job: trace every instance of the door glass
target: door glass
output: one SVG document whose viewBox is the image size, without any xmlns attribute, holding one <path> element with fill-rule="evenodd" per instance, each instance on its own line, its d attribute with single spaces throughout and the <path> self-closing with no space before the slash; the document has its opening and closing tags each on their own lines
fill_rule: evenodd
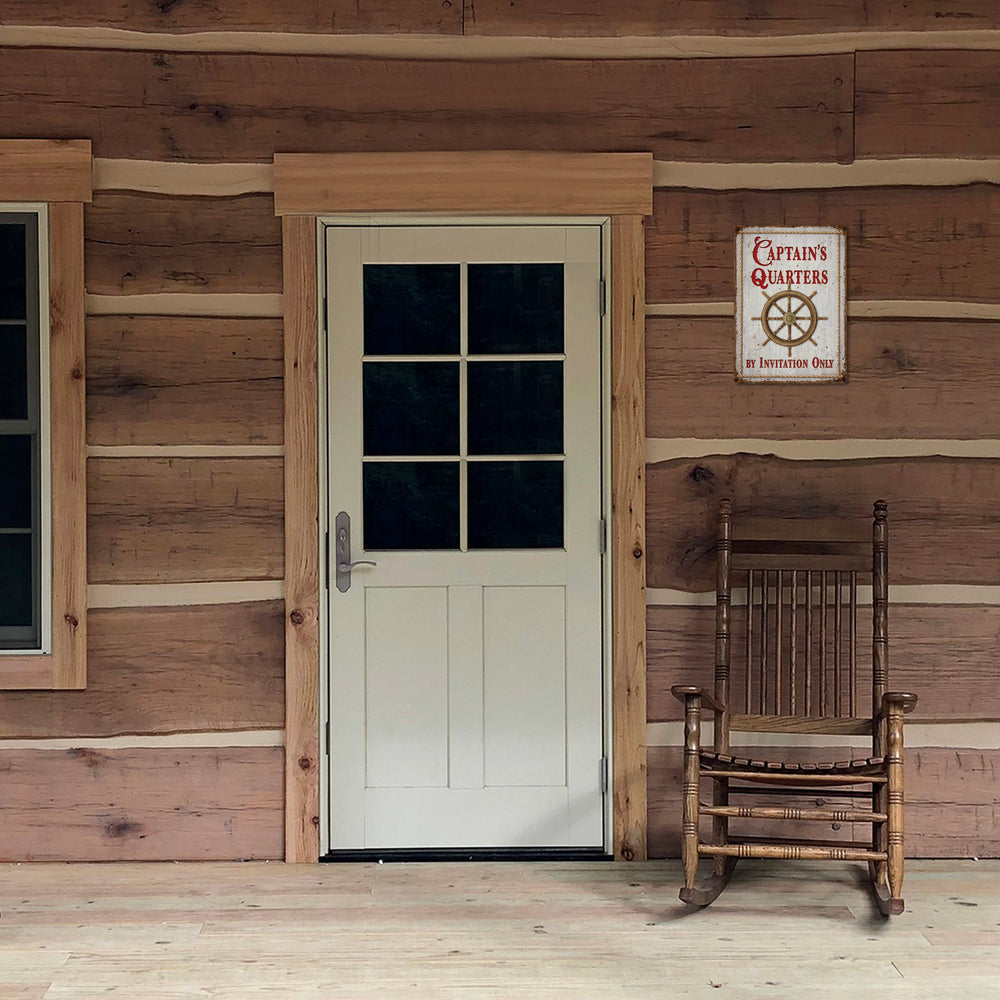
<svg viewBox="0 0 1000 1000">
<path fill-rule="evenodd" d="M 460 264 L 364 264 L 363 461 L 363 546 L 365 550 L 563 548 L 564 355 L 563 264 Z"/>
<path fill-rule="evenodd" d="M 468 543 L 470 549 L 561 548 L 563 543 L 563 463 L 559 461 L 502 461 L 498 462 L 470 462 L 468 470 L 469 496 L 469 516 Z"/>
<path fill-rule="evenodd" d="M 559 361 L 491 361 L 468 363 L 468 450 L 470 455 L 531 454 L 561 454 L 563 450 L 563 363 Z"/>
<path fill-rule="evenodd" d="M 473 354 L 516 353 L 562 353 L 564 341 L 563 326 L 563 264 L 470 264 L 468 268 L 469 324 L 469 351 Z"/>
<path fill-rule="evenodd" d="M 0 319 L 24 319 L 26 315 L 26 275 L 25 271 L 26 249 L 26 233 L 24 224 L 12 225 L 0 225 Z"/>
<path fill-rule="evenodd" d="M 364 347 L 365 355 L 386 355 L 457 354 L 460 346 L 460 264 L 366 264 L 363 268 Z"/>
<path fill-rule="evenodd" d="M 27 327 L 22 325 L 0 325 L 0 358 L 5 359 L 5 364 L 0 367 L 0 420 L 26 420 L 28 416 L 28 390 Z"/>
</svg>

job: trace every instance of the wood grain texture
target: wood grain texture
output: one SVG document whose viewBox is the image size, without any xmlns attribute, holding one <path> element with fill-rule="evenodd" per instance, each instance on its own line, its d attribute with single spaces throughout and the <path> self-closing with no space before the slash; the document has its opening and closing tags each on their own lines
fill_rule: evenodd
<svg viewBox="0 0 1000 1000">
<path fill-rule="evenodd" d="M 1000 151 L 1000 138 L 994 125 L 1000 110 L 1000 95 L 995 84 L 1000 68 L 1000 53 L 951 50 L 934 52 L 905 51 L 893 52 L 861 52 L 857 53 L 856 136 L 857 157 L 914 156 L 997 156 Z"/>
<path fill-rule="evenodd" d="M 149 194 L 99 192 L 86 210 L 86 286 L 90 294 L 147 294 L 169 292 L 224 293 L 252 291 L 256 293 L 281 292 L 280 226 L 274 216 L 272 197 L 256 194 L 227 198 L 196 197 L 182 198 Z"/>
<path fill-rule="evenodd" d="M 462 29 L 462 3 L 438 0 L 295 0 L 239 0 L 222 4 L 208 0 L 181 3 L 146 0 L 94 0 L 82 5 L 60 8 L 25 0 L 4 3 L 4 25 L 45 25 L 110 27 L 142 32 L 150 31 L 183 33 L 218 30 L 241 31 L 341 33 L 405 33 L 461 34 Z"/>
<path fill-rule="evenodd" d="M 310 154 L 276 154 L 274 158 L 274 204 L 277 215 L 347 211 L 406 211 L 467 212 L 472 205 L 477 213 L 520 214 L 650 214 L 652 210 L 652 155 L 644 153 L 555 153 L 540 151 L 468 151 L 452 153 L 447 152 Z"/>
<path fill-rule="evenodd" d="M 0 765 L 5 781 L 5 821 L 0 832 L 0 858 L 6 861 L 137 860 L 226 860 L 279 858 L 281 854 L 281 748 L 147 749 L 90 750 L 84 747 L 67 751 L 0 749 Z"/>
<path fill-rule="evenodd" d="M 971 302 L 1000 301 L 992 269 L 1000 249 L 1000 186 L 979 184 L 957 187 L 845 189 L 822 191 L 670 191 L 659 188 L 654 194 L 654 215 L 647 225 L 647 300 L 652 303 L 734 299 L 734 229 L 751 225 L 836 225 L 847 229 L 847 291 L 849 299 L 952 299 Z"/>
<path fill-rule="evenodd" d="M 282 442 L 282 333 L 280 320 L 193 317 L 91 316 L 87 322 L 87 440 L 92 445 L 143 445 L 210 444 L 237 445 L 277 444 Z"/>
<path fill-rule="evenodd" d="M 88 562 L 90 583 L 157 583 L 268 579 L 283 577 L 282 459 L 156 458 L 97 458 L 88 460 Z"/>
<path fill-rule="evenodd" d="M 645 577 L 646 573 L 644 429 L 644 316 L 643 219 L 638 216 L 612 219 L 612 292 L 611 299 L 612 365 L 611 380 L 612 496 L 611 529 L 613 629 L 612 633 L 613 829 L 615 857 L 626 860 L 646 859 L 646 757 L 644 712 L 646 675 Z"/>
<path fill-rule="evenodd" d="M 0 700 L 0 738 L 108 737 L 117 735 L 276 729 L 283 727 L 283 604 L 278 601 L 199 606 L 91 610 L 89 617 L 87 690 L 8 692 Z"/>
<path fill-rule="evenodd" d="M 907 717 L 907 725 L 920 721 L 993 720 L 1000 718 L 1000 686 L 997 682 L 996 645 L 1000 622 L 1000 608 L 980 606 L 889 605 L 889 665 L 892 688 L 916 692 L 920 698 L 916 712 Z M 651 720 L 681 720 L 683 707 L 670 694 L 671 684 L 695 684 L 711 691 L 713 683 L 714 608 L 708 607 L 658 606 L 648 608 L 648 674 L 647 678 L 648 716 Z M 859 635 L 869 635 L 869 641 L 859 643 L 859 663 L 866 656 L 870 665 L 870 606 L 859 608 Z"/>
<path fill-rule="evenodd" d="M 65 202 L 89 202 L 92 196 L 91 143 L 89 139 L 63 139 L 57 140 L 27 138 L 0 140 L 0 188 L 4 201 Z"/>
<path fill-rule="evenodd" d="M 647 318 L 647 434 L 651 437 L 747 437 L 820 440 L 844 438 L 884 439 L 921 438 L 991 439 L 1000 437 L 1000 412 L 992 403 L 1000 394 L 1000 323 L 940 320 L 852 320 L 849 325 L 848 380 L 823 386 L 751 384 L 737 383 L 733 376 L 734 352 L 733 319 L 720 318 Z M 711 427 L 706 426 L 704 399 L 712 399 Z"/>
<path fill-rule="evenodd" d="M 284 284 L 285 458 L 284 468 L 285 626 L 286 701 L 285 706 L 285 860 L 291 862 L 316 862 L 319 852 L 319 616 L 320 589 L 319 546 L 318 444 L 317 229 L 314 217 L 286 216 L 282 219 Z"/>
<path fill-rule="evenodd" d="M 914 748 L 905 751 L 905 852 L 907 857 L 1000 857 L 1000 812 L 995 793 L 995 773 L 1000 764 L 1000 750 L 969 750 L 946 748 Z M 651 857 L 678 857 L 680 853 L 681 772 L 683 751 L 681 747 L 650 747 L 649 752 L 650 782 L 649 828 Z M 863 839 L 871 827 L 866 824 L 842 824 L 839 831 L 823 828 L 832 838 Z M 840 747 L 807 749 L 817 759 L 843 760 L 848 748 Z M 824 795 L 824 807 L 841 808 L 853 800 L 837 800 L 833 789 L 828 796 Z M 764 825 L 770 821 L 748 821 L 738 828 L 751 836 L 750 823 Z M 815 837 L 821 824 L 802 824 Z M 760 755 L 775 754 L 775 748 L 760 749 Z M 759 804 L 773 804 L 762 797 Z M 803 803 L 815 806 L 814 798 Z M 858 757 L 864 754 L 859 743 Z M 785 822 L 784 833 L 791 835 Z M 789 804 L 775 799 L 774 804 Z"/>
<path fill-rule="evenodd" d="M 777 0 L 764 5 L 747 4 L 746 0 L 713 0 L 707 3 L 663 3 L 658 0 L 636 0 L 612 6 L 600 0 L 477 0 L 467 0 L 465 30 L 468 35 L 627 36 L 686 34 L 765 36 L 865 30 L 938 30 L 957 27 L 1000 28 L 997 10 L 990 0 L 967 0 L 947 5 L 947 10 L 936 0 L 922 0 L 902 6 L 865 4 L 859 0 L 820 0 L 804 4 L 795 0 Z"/>
<path fill-rule="evenodd" d="M 362 152 L 443 149 L 520 149 L 652 152 L 657 158 L 708 161 L 847 161 L 852 157 L 853 55 L 757 59 L 693 60 L 369 60 L 356 58 L 191 54 L 12 48 L 4 52 L 5 81 L 18 100 L 0 104 L 0 134 L 75 137 L 82 132 L 92 137 L 94 156 L 191 161 L 269 161 L 274 152 Z"/>
<path fill-rule="evenodd" d="M 991 531 L 996 496 L 1000 488 L 1000 462 L 990 459 L 922 458 L 853 461 L 789 461 L 766 456 L 741 454 L 657 463 L 647 468 L 648 586 L 704 591 L 713 589 L 716 510 L 719 499 L 732 496 L 737 512 L 752 509 L 755 514 L 778 517 L 867 517 L 874 497 L 888 500 L 891 549 L 890 581 L 894 584 L 927 583 L 993 583 L 1000 572 L 1000 549 Z"/>
</svg>

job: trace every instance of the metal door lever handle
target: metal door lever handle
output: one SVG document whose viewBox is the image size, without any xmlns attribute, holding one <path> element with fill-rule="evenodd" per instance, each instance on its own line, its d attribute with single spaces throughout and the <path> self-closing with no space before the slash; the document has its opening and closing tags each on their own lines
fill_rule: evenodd
<svg viewBox="0 0 1000 1000">
<path fill-rule="evenodd" d="M 376 566 L 378 565 L 376 561 L 368 560 L 358 560 L 348 563 L 338 563 L 337 568 L 338 572 L 345 573 L 350 572 L 355 566 L 364 565 Z"/>
</svg>

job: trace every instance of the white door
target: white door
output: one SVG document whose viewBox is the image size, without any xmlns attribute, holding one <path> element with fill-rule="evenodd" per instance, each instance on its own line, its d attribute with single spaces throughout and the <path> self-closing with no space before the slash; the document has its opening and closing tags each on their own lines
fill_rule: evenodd
<svg viewBox="0 0 1000 1000">
<path fill-rule="evenodd" d="M 584 225 L 327 227 L 329 607 L 329 848 L 602 847 L 604 838 L 602 774 L 602 666 L 601 227 Z"/>
</svg>

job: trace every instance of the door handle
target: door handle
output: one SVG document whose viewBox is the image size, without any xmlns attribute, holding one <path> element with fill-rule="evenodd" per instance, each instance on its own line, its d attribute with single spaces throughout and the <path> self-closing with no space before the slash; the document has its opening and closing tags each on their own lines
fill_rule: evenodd
<svg viewBox="0 0 1000 1000">
<path fill-rule="evenodd" d="M 376 561 L 366 559 L 351 561 L 351 532 L 350 517 L 344 510 L 336 514 L 335 525 L 335 552 L 336 586 L 338 591 L 345 593 L 350 589 L 351 581 L 351 573 L 354 567 L 361 565 L 377 566 Z"/>
</svg>

